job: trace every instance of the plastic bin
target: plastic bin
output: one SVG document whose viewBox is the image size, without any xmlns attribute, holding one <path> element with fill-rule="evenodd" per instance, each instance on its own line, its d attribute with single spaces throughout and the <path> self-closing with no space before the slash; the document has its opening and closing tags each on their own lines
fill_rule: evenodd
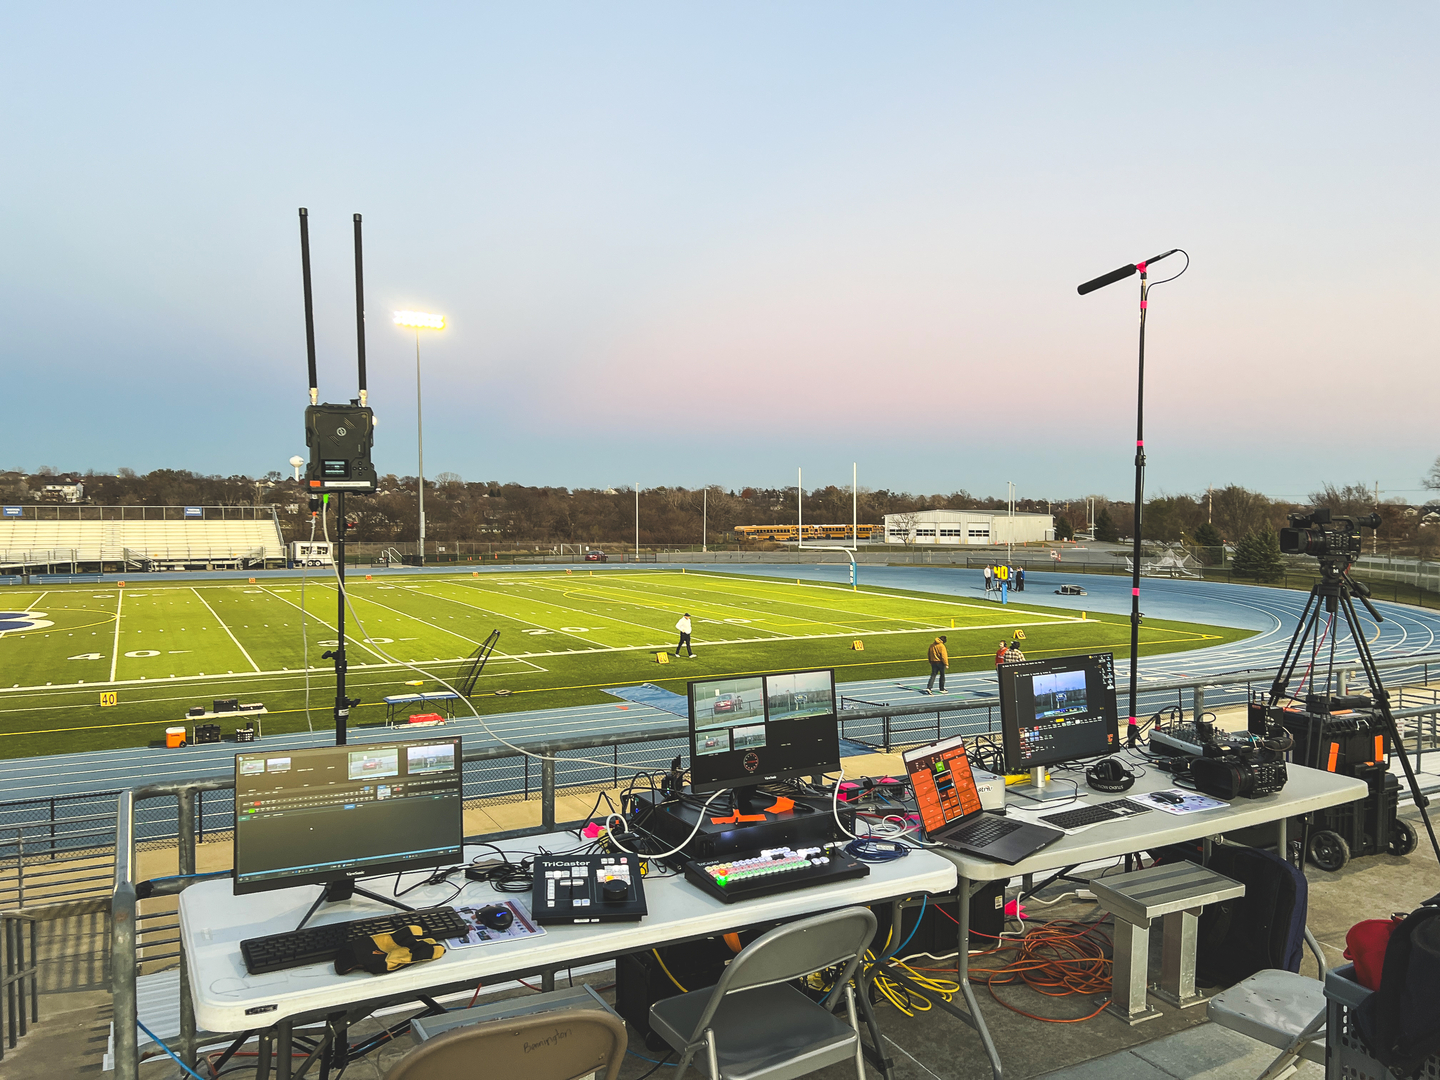
<svg viewBox="0 0 1440 1080">
<path fill-rule="evenodd" d="M 1353 1012 L 1372 992 L 1354 980 L 1354 965 L 1347 965 L 1326 972 L 1324 990 L 1327 1006 L 1326 1040 L 1327 1044 L 1326 1080 L 1394 1080 L 1390 1071 L 1371 1055 L 1353 1022 Z M 1440 1057 L 1432 1055 L 1416 1074 L 1419 1080 L 1440 1080 Z"/>
</svg>

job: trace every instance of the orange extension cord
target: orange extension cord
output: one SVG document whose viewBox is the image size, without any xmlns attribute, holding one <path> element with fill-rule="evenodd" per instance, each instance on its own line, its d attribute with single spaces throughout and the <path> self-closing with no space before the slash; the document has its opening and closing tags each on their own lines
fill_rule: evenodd
<svg viewBox="0 0 1440 1080">
<path fill-rule="evenodd" d="M 1013 1012 L 1040 1021 L 1054 1023 L 1079 1023 L 1099 1015 L 1109 1003 L 1108 997 L 1112 989 L 1112 961 L 1105 956 L 1105 949 L 1113 943 L 1099 923 L 1073 920 L 1056 920 L 1032 928 L 1012 944 L 1004 943 L 972 955 L 970 982 L 984 984 L 996 1002 Z M 996 986 L 1023 983 L 1039 993 L 1054 997 L 1077 995 L 1106 995 L 1107 999 L 1091 1013 L 1077 1018 L 1057 1018 L 1041 1016 L 1023 1010 L 1003 1000 L 996 991 Z M 986 967 L 975 966 L 974 957 L 1005 958 L 1008 953 L 1008 962 Z M 944 909 L 936 907 L 941 914 L 955 921 Z M 947 969 L 922 968 L 922 972 Z"/>
</svg>

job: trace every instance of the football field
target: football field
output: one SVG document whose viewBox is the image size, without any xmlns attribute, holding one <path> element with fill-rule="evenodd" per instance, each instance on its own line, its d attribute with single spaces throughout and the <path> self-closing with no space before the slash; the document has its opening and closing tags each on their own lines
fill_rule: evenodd
<svg viewBox="0 0 1440 1080">
<path fill-rule="evenodd" d="M 1128 646 L 1128 620 L 974 599 L 705 572 L 581 569 L 505 573 L 349 575 L 346 582 L 353 612 L 345 617 L 351 694 L 364 700 L 352 722 L 383 722 L 383 695 L 441 689 L 435 678 L 453 679 L 492 630 L 500 630 L 497 646 L 475 688 L 475 706 L 485 713 L 601 700 L 603 687 L 653 682 L 683 693 L 685 678 L 811 666 L 836 666 L 840 681 L 925 672 L 925 649 L 938 632 L 948 635 L 953 669 L 987 665 L 999 639 L 1023 629 L 1028 656 Z M 115 583 L 55 588 L 7 588 L 0 598 L 0 756 L 153 742 L 191 706 L 229 697 L 265 703 L 267 732 L 304 728 L 306 667 L 312 691 L 310 724 L 328 724 L 334 668 L 321 654 L 337 646 L 337 586 L 332 574 L 308 577 Z M 1141 649 L 1156 652 L 1221 643 L 1243 633 L 1187 624 L 1146 622 Z M 656 653 L 676 645 L 675 621 L 686 611 L 693 617 L 696 658 L 657 664 Z"/>
</svg>

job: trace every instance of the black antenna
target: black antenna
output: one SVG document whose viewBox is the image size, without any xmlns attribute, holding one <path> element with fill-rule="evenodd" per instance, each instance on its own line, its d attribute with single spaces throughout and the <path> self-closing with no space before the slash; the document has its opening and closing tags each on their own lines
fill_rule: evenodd
<svg viewBox="0 0 1440 1080">
<path fill-rule="evenodd" d="M 302 206 L 299 210 L 304 301 L 310 400 L 311 405 L 318 403 L 318 381 L 316 359 L 308 231 L 308 210 Z"/>
<path fill-rule="evenodd" d="M 363 279 L 362 239 L 362 216 L 357 213 L 353 215 L 354 231 L 356 292 L 357 341 L 359 404 L 364 407 L 367 403 L 364 302 Z"/>
</svg>

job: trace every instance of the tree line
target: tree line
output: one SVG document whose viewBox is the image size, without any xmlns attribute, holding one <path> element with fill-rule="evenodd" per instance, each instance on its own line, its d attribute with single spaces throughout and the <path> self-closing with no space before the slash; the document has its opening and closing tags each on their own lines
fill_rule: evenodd
<svg viewBox="0 0 1440 1080">
<path fill-rule="evenodd" d="M 427 541 L 630 546 L 636 542 L 636 494 L 633 488 L 571 488 L 466 480 L 453 473 L 442 473 L 425 483 Z M 1395 501 L 1376 503 L 1373 490 L 1362 484 L 1324 485 L 1310 495 L 1309 505 L 1277 500 L 1235 484 L 1196 494 L 1160 495 L 1145 502 L 1142 539 L 1183 544 L 1226 557 L 1223 546 L 1275 535 L 1291 514 L 1319 505 L 1356 518 L 1377 511 L 1382 519 L 1378 534 L 1387 551 L 1433 557 L 1440 546 L 1440 525 L 1423 525 L 1424 515 Z M 47 469 L 30 476 L 16 471 L 0 473 L 0 501 L 21 503 L 42 501 L 42 488 L 59 480 L 80 480 L 90 505 L 275 505 L 290 537 L 304 536 L 308 526 L 308 497 L 295 482 L 274 471 L 261 477 L 207 475 L 165 468 L 141 475 L 124 468 L 116 474 L 68 473 Z M 653 487 L 638 492 L 639 543 L 644 547 L 724 543 L 736 524 L 796 524 L 798 495 L 794 488 L 745 487 L 735 491 L 717 485 L 704 488 Z M 861 523 L 879 524 L 885 515 L 941 509 L 1006 510 L 1005 499 L 960 490 L 942 495 L 862 488 L 853 499 L 851 489 L 830 485 L 804 491 L 804 520 L 811 523 L 849 523 L 854 512 Z M 414 476 L 383 476 L 377 494 L 347 499 L 350 540 L 408 544 L 418 538 L 418 481 Z M 1053 500 L 1020 499 L 1016 511 L 1054 514 L 1058 539 L 1068 539 L 1090 527 L 1086 499 Z M 1095 539 L 1114 541 L 1129 537 L 1133 503 L 1093 498 Z M 1440 492 L 1439 458 L 1425 483 Z"/>
</svg>

